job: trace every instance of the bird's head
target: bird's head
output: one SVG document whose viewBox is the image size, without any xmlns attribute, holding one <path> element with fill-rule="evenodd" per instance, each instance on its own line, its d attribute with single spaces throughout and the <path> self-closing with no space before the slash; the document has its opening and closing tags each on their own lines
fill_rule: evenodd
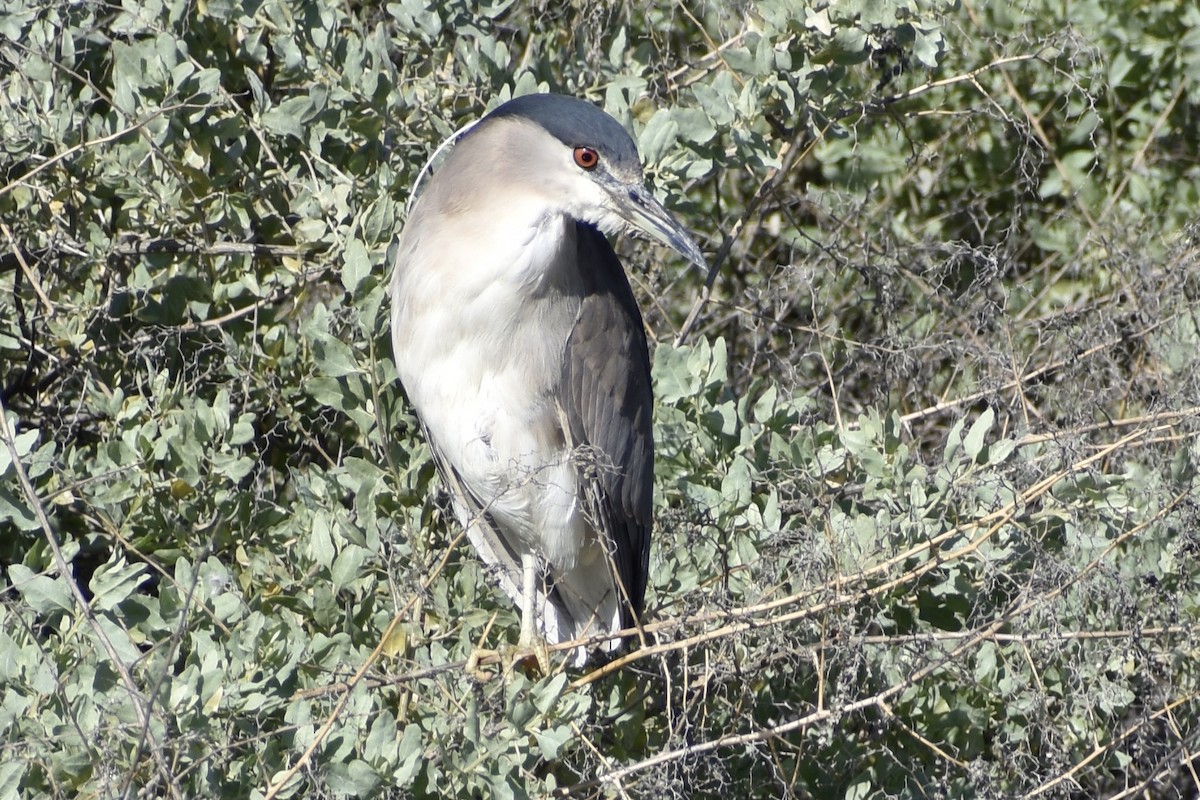
<svg viewBox="0 0 1200 800">
<path fill-rule="evenodd" d="M 671 248 L 702 268 L 706 260 L 692 237 L 646 187 L 636 146 L 628 133 L 613 117 L 590 103 L 562 95 L 538 94 L 522 96 L 503 104 L 486 116 L 467 136 L 481 139 L 503 163 L 502 174 L 518 176 L 537 192 L 542 201 L 576 219 L 590 223 L 610 234 L 628 226 Z"/>
</svg>

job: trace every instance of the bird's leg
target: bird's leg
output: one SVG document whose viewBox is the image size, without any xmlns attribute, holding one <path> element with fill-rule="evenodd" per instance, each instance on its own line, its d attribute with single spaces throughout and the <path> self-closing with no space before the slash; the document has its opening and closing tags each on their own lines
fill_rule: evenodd
<svg viewBox="0 0 1200 800">
<path fill-rule="evenodd" d="M 521 630 L 518 642 L 518 650 L 513 660 L 513 666 L 523 665 L 534 668 L 543 675 L 548 675 L 550 671 L 549 653 L 546 644 L 537 624 L 537 602 L 538 560 L 536 554 L 529 552 L 521 554 L 522 577 Z M 536 667 L 528 662 L 536 662 Z"/>
<path fill-rule="evenodd" d="M 532 553 L 521 554 L 523 586 L 522 584 L 522 619 L 519 643 L 520 647 L 528 647 L 532 645 L 537 631 L 536 616 L 536 603 L 537 557 Z"/>
</svg>

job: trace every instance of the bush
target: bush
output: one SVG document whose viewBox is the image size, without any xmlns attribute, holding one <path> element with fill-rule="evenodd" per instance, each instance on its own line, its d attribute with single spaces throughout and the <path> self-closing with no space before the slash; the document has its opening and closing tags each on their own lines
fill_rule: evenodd
<svg viewBox="0 0 1200 800">
<path fill-rule="evenodd" d="M 0 555 L 5 577 L 0 614 L 0 796 L 407 796 L 1188 797 L 1200 790 L 1198 495 L 1200 364 L 1197 96 L 1200 14 L 1185 4 L 1083 1 L 1069 7 L 936 2 L 691 4 L 397 2 L 383 6 L 264 3 L 9 3 L 0 12 Z M 449 512 L 416 421 L 397 387 L 387 334 L 387 250 L 402 226 L 408 189 L 435 146 L 459 126 L 512 95 L 551 88 L 595 101 L 632 128 L 654 183 L 713 255 L 708 277 L 640 242 L 619 243 L 654 338 L 658 458 L 646 645 L 610 664 L 530 678 L 470 654 L 516 641 L 518 614 L 482 572 Z"/>
</svg>

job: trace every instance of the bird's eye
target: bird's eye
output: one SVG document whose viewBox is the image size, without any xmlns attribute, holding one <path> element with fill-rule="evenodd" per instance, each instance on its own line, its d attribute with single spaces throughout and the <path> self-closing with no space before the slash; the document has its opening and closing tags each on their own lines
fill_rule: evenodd
<svg viewBox="0 0 1200 800">
<path fill-rule="evenodd" d="M 581 146 L 575 148 L 573 153 L 575 163 L 583 169 L 589 171 L 594 169 L 598 166 L 600 158 L 598 152 L 590 147 Z"/>
</svg>

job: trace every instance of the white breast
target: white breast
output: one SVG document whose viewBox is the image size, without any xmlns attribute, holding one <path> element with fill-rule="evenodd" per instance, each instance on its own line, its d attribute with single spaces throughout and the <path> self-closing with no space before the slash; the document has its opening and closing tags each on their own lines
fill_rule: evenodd
<svg viewBox="0 0 1200 800">
<path fill-rule="evenodd" d="M 561 216 L 522 216 L 516 202 L 501 219 L 454 220 L 455 228 L 477 231 L 471 238 L 434 237 L 454 244 L 431 253 L 418 242 L 402 242 L 393 287 L 393 337 L 397 367 L 402 384 L 434 443 L 474 495 L 485 504 L 511 542 L 531 549 L 564 571 L 573 568 L 587 529 L 576 499 L 578 488 L 552 394 L 561 372 L 564 347 L 579 308 L 582 288 L 574 273 L 574 223 Z"/>
</svg>

